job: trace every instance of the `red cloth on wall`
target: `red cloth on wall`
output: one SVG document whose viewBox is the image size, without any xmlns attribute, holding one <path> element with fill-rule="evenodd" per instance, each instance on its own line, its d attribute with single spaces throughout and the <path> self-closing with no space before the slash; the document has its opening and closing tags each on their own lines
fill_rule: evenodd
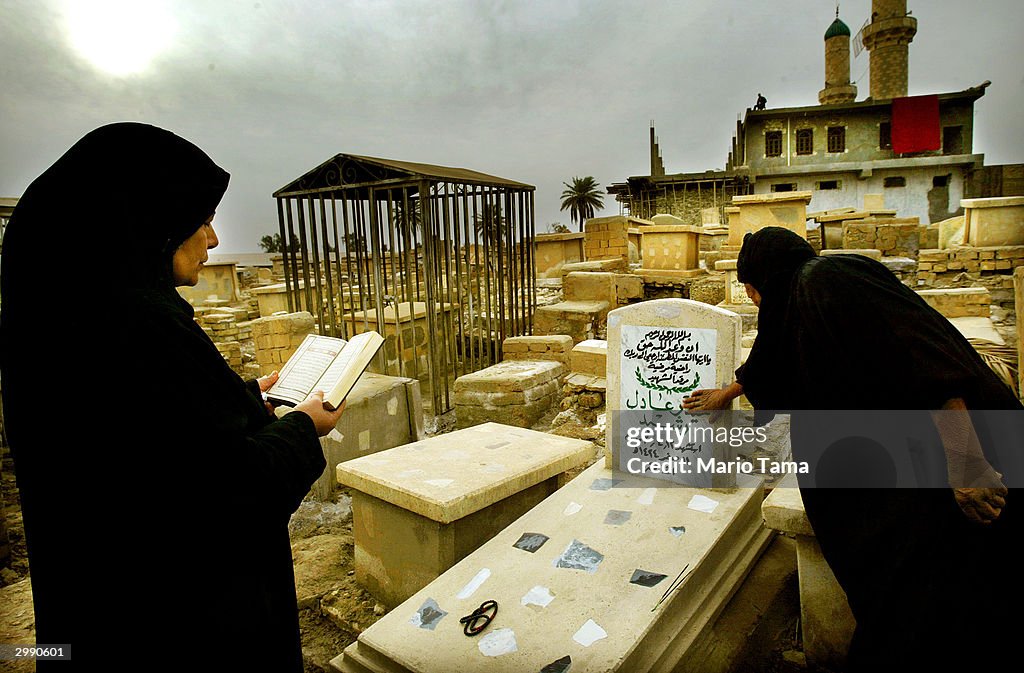
<svg viewBox="0 0 1024 673">
<path fill-rule="evenodd" d="M 897 98 L 892 99 L 892 121 L 891 130 L 892 150 L 897 153 L 909 153 L 941 149 L 938 95 L 931 95 Z"/>
</svg>

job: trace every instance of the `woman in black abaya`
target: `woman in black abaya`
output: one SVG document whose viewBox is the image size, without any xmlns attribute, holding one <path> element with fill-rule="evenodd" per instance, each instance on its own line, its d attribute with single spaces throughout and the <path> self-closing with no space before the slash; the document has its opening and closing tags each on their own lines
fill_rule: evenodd
<svg viewBox="0 0 1024 673">
<path fill-rule="evenodd" d="M 787 230 L 770 226 L 746 237 L 738 259 L 738 276 L 759 308 L 758 334 L 746 363 L 737 371 L 737 382 L 721 390 L 699 390 L 683 403 L 690 411 L 726 408 L 734 397 L 745 393 L 755 409 L 793 412 L 793 457 L 800 461 L 815 448 L 801 442 L 801 424 L 810 419 L 805 410 L 944 410 L 931 427 L 935 446 L 951 451 L 974 451 L 974 470 L 954 488 L 808 488 L 802 479 L 801 491 L 806 511 L 826 559 L 846 593 L 858 624 L 849 655 L 850 670 L 889 670 L 909 667 L 991 663 L 1007 655 L 1021 581 L 1012 559 L 1019 528 L 1017 493 L 1004 489 L 1000 477 L 1015 485 L 1019 458 L 1005 454 L 998 473 L 984 458 L 972 428 L 967 410 L 1022 410 L 1020 403 L 953 326 L 878 262 L 854 254 L 818 258 L 805 240 Z M 846 444 L 859 456 L 839 456 L 849 466 L 870 453 L 865 443 Z M 1019 457 L 1020 446 L 1009 447 Z"/>
<path fill-rule="evenodd" d="M 76 645 L 76 657 L 104 670 L 205 665 L 276 671 L 302 671 L 296 602 L 287 521 L 326 464 L 318 438 L 333 428 L 342 411 L 328 412 L 315 395 L 278 421 L 267 411 L 259 393 L 269 380 L 244 382 L 232 372 L 174 287 L 195 284 L 208 250 L 218 243 L 212 220 L 229 178 L 200 148 L 165 130 L 141 124 L 119 122 L 90 132 L 29 186 L 10 220 L 3 245 L 1 326 L 4 417 L 21 495 L 36 613 L 37 643 Z"/>
</svg>

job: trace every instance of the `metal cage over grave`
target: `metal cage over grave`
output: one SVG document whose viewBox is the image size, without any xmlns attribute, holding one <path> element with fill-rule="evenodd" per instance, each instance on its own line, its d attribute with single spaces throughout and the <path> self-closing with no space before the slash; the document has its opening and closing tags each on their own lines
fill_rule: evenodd
<svg viewBox="0 0 1024 673">
<path fill-rule="evenodd" d="M 321 334 L 347 338 L 367 330 L 378 330 L 386 340 L 376 367 L 383 373 L 418 378 L 429 386 L 435 414 L 452 408 L 450 392 L 454 378 L 501 361 L 501 342 L 507 337 L 531 333 L 536 299 L 534 251 L 534 186 L 469 170 L 345 154 L 338 154 L 275 192 L 290 311 L 309 310 L 315 318 Z"/>
</svg>

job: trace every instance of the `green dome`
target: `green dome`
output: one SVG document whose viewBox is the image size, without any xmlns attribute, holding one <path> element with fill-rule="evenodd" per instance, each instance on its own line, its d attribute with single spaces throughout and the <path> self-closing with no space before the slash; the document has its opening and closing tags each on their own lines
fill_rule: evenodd
<svg viewBox="0 0 1024 673">
<path fill-rule="evenodd" d="M 838 36 L 844 36 L 848 37 L 851 35 L 849 27 L 837 17 L 829 27 L 826 32 L 824 38 L 826 40 Z"/>
</svg>

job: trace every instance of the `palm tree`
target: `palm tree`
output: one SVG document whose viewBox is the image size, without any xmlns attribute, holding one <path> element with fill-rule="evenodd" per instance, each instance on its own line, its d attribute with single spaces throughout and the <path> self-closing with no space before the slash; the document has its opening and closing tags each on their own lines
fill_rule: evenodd
<svg viewBox="0 0 1024 673">
<path fill-rule="evenodd" d="M 583 227 L 586 220 L 594 216 L 596 209 L 603 208 L 603 198 L 599 190 L 599 185 L 591 175 L 583 178 L 573 177 L 572 185 L 563 182 L 566 188 L 561 194 L 562 202 L 560 210 L 569 210 L 572 222 L 579 221 L 579 231 L 583 231 Z"/>
</svg>

